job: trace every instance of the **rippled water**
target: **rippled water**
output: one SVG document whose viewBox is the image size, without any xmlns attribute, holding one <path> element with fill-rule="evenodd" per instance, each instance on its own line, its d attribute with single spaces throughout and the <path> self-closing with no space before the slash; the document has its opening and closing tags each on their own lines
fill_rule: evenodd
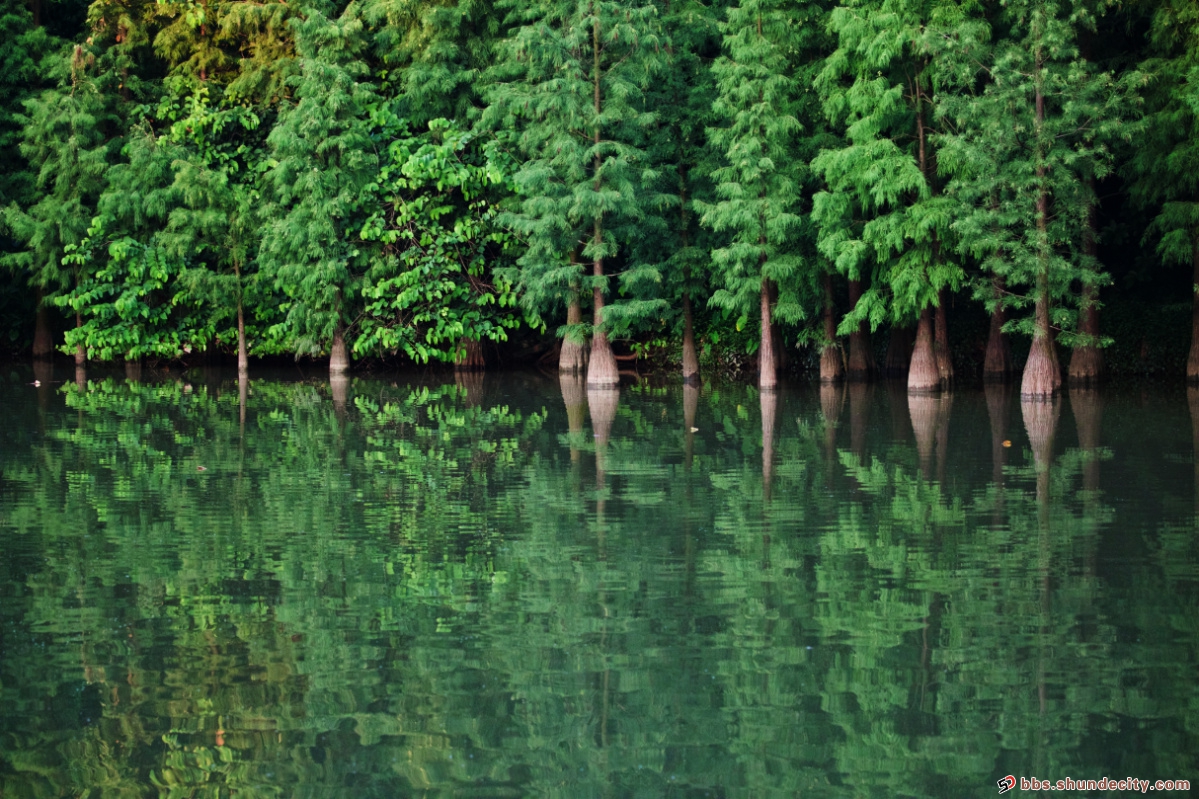
<svg viewBox="0 0 1199 799">
<path fill-rule="evenodd" d="M 1003 389 L 921 398 L 885 385 L 759 393 L 745 386 L 632 385 L 607 393 L 537 374 L 355 380 L 341 384 L 255 379 L 244 389 L 215 373 L 147 376 L 143 384 L 93 372 L 87 382 L 13 366 L 0 370 L 0 796 L 601 797 L 948 797 L 996 795 L 999 777 L 1193 779 L 1199 776 L 1199 539 L 1196 535 L 1199 394 L 1178 390 L 1069 392 L 1058 403 L 1025 405 Z"/>
</svg>

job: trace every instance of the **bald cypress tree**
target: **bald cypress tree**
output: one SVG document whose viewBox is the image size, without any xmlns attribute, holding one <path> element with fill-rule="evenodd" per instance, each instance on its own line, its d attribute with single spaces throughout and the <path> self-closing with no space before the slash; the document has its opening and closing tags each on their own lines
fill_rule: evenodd
<svg viewBox="0 0 1199 799">
<path fill-rule="evenodd" d="M 513 178 L 521 200 L 505 219 L 528 241 L 528 250 L 520 262 L 520 282 L 530 307 L 545 312 L 560 304 L 577 309 L 578 296 L 590 288 L 593 306 L 587 384 L 594 387 L 615 386 L 619 380 L 604 307 L 610 286 L 605 264 L 628 256 L 630 239 L 653 198 L 654 175 L 643 150 L 646 132 L 655 119 L 644 101 L 645 88 L 664 64 L 657 10 L 651 5 L 624 4 L 610 0 L 555 0 L 534 4 L 510 1 L 501 6 L 509 11 L 512 34 L 502 42 L 488 97 L 487 124 L 509 132 L 525 161 Z M 568 313 L 567 341 L 574 340 L 585 327 Z M 654 305 L 626 303 L 625 315 L 647 312 Z M 590 262 L 590 275 L 586 277 L 583 262 Z"/>
<path fill-rule="evenodd" d="M 953 373 L 944 340 L 944 299 L 960 286 L 965 274 L 954 258 L 951 228 L 953 201 L 943 195 L 937 173 L 938 108 L 945 94 L 969 82 L 970 72 L 959 70 L 959 61 L 975 40 L 986 35 L 985 28 L 957 3 L 918 0 L 852 0 L 831 11 L 830 26 L 837 36 L 837 47 L 827 60 L 819 81 L 827 115 L 845 135 L 845 145 L 824 151 L 812 165 L 827 180 L 828 190 L 817 196 L 814 214 L 820 226 L 820 248 L 851 281 L 869 278 L 871 284 L 842 323 L 842 332 L 851 332 L 865 319 L 875 328 L 885 321 L 900 326 L 918 318 L 916 343 L 908 373 L 909 390 L 924 391 L 945 387 Z"/>
<path fill-rule="evenodd" d="M 82 263 L 64 266 L 63 257 L 85 240 L 106 182 L 106 173 L 120 145 L 115 135 L 121 126 L 111 98 L 104 93 L 94 50 L 77 45 L 71 55 L 52 62 L 61 76 L 58 86 L 26 101 L 24 114 L 15 118 L 24 126 L 20 150 L 35 177 L 28 205 L 10 204 L 4 211 L 4 222 L 20 248 L 0 257 L 6 267 L 25 276 L 44 302 L 77 286 L 88 267 Z M 82 363 L 85 356 L 83 348 L 76 349 L 76 361 Z M 83 323 L 76 315 L 76 326 Z"/>
<path fill-rule="evenodd" d="M 801 46 L 804 27 L 793 23 L 797 4 L 791 0 L 745 0 L 729 10 L 723 29 L 724 54 L 713 65 L 719 93 L 713 108 L 722 124 L 710 130 L 712 145 L 722 156 L 723 164 L 715 173 L 717 201 L 703 207 L 703 223 L 728 237 L 728 243 L 712 253 L 720 287 L 712 297 L 712 303 L 747 318 L 757 317 L 759 325 L 759 387 L 770 390 L 777 386 L 778 351 L 771 324 L 777 316 L 794 320 L 803 314 L 797 303 L 778 304 L 779 288 L 796 277 L 803 263 L 794 242 L 801 230 L 801 174 L 803 170 L 796 139 L 803 130 L 797 115 L 799 84 L 791 77 L 796 68 L 791 58 Z"/>
<path fill-rule="evenodd" d="M 1132 135 L 1139 73 L 1131 72 L 1119 77 L 1099 71 L 1078 54 L 1079 27 L 1094 25 L 1093 12 L 1084 3 L 1067 0 L 1020 0 L 1006 5 L 1007 36 L 989 54 L 983 91 L 975 97 L 960 97 L 943 110 L 955 129 L 941 139 L 943 168 L 955 177 L 946 189 L 965 205 L 952 224 L 964 251 L 980 259 L 984 270 L 1003 281 L 1005 294 L 991 300 L 1021 313 L 1007 325 L 1033 338 L 1022 378 L 1021 395 L 1037 399 L 1050 398 L 1060 390 L 1062 379 L 1056 344 L 1097 344 L 1091 337 L 1074 332 L 1081 298 L 1076 286 L 1101 286 L 1108 278 L 1087 245 L 1094 203 L 1094 182 L 1113 171 L 1112 144 Z"/>
<path fill-rule="evenodd" d="M 266 223 L 259 258 L 260 266 L 290 300 L 285 325 L 298 353 L 329 353 L 331 373 L 342 373 L 350 367 L 347 337 L 358 313 L 362 279 L 370 264 L 369 251 L 357 236 L 368 214 L 361 201 L 380 166 L 376 148 L 370 136 L 370 109 L 378 97 L 360 55 L 366 43 L 360 21 L 351 16 L 327 16 L 324 6 L 309 5 L 295 31 L 301 71 L 292 81 L 296 99 L 281 109 L 278 121 L 268 137 L 269 155 L 274 164 L 265 175 L 267 203 L 264 208 Z"/>
</svg>

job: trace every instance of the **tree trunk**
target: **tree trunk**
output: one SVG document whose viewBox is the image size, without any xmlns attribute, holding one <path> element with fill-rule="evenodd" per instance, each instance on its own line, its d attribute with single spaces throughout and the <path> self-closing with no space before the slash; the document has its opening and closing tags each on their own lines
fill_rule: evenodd
<svg viewBox="0 0 1199 799">
<path fill-rule="evenodd" d="M 83 366 L 86 362 L 86 353 L 83 344 L 79 343 L 76 347 L 75 356 L 75 363 L 77 367 Z M 82 327 L 81 313 L 76 311 L 75 319 L 76 325 L 76 330 Z"/>
<path fill-rule="evenodd" d="M 909 392 L 927 392 L 936 391 L 943 387 L 934 352 L 933 313 L 931 308 L 927 307 L 922 310 L 917 327 L 916 341 L 909 368 L 907 385 Z"/>
<path fill-rule="evenodd" d="M 1032 344 L 1022 377 L 1021 396 L 1028 399 L 1048 399 L 1057 394 L 1061 386 L 1061 373 L 1050 325 L 1049 264 L 1049 254 L 1042 251 L 1035 289 L 1035 325 Z M 1036 173 L 1039 189 L 1036 206 L 1037 222 L 1041 247 L 1047 247 L 1048 234 L 1049 196 L 1045 186 L 1046 172 L 1043 156 L 1038 152 Z M 1044 97 L 1039 83 L 1035 92 L 1036 128 L 1038 138 L 1044 122 Z M 1039 52 L 1036 59 L 1039 80 L 1041 61 Z"/>
<path fill-rule="evenodd" d="M 619 376 L 618 369 L 611 345 L 602 325 L 602 311 L 604 303 L 602 290 L 597 283 L 593 290 L 594 316 L 590 358 L 587 371 L 587 389 L 602 388 L 616 388 L 619 384 Z M 602 260 L 597 258 L 594 262 L 594 275 L 598 278 L 603 278 L 603 269 Z"/>
<path fill-rule="evenodd" d="M 832 383 L 840 381 L 844 375 L 844 371 L 840 348 L 837 344 L 836 337 L 835 307 L 834 305 L 831 275 L 827 271 L 823 277 L 824 303 L 823 319 L 824 327 L 824 344 L 821 351 L 820 368 L 820 379 L 822 383 Z"/>
<path fill-rule="evenodd" d="M 877 371 L 866 322 L 862 321 L 850 335 L 849 340 L 849 350 L 847 376 L 850 381 L 862 381 L 872 379 Z M 857 306 L 862 294 L 862 280 L 849 280 L 849 302 L 851 311 Z"/>
<path fill-rule="evenodd" d="M 1034 335 L 1028 359 L 1024 369 L 1021 385 L 1021 397 L 1028 399 L 1048 399 L 1057 394 L 1061 387 L 1061 374 L 1055 346 L 1051 333 L 1047 274 L 1038 275 Z"/>
<path fill-rule="evenodd" d="M 340 320 L 336 325 L 333 336 L 333 340 L 331 349 L 329 367 L 331 375 L 344 375 L 349 369 L 348 349 L 344 337 L 344 328 Z"/>
<path fill-rule="evenodd" d="M 760 336 L 759 359 L 759 388 L 763 390 L 774 390 L 777 386 L 777 368 L 774 349 L 774 339 L 771 328 L 772 307 L 770 297 L 770 281 L 764 276 L 761 281 L 760 294 Z"/>
<path fill-rule="evenodd" d="M 143 377 L 143 363 L 141 359 L 137 358 L 127 359 L 124 363 L 126 379 L 132 382 L 141 382 Z"/>
<path fill-rule="evenodd" d="M 697 384 L 700 380 L 698 361 L 693 328 L 692 305 L 689 291 L 684 290 L 682 298 L 684 322 L 682 361 L 684 384 Z"/>
<path fill-rule="evenodd" d="M 596 280 L 593 286 L 593 331 L 591 351 L 587 374 L 587 388 L 613 388 L 619 386 L 619 372 L 609 340 L 603 327 L 602 311 L 603 307 L 603 261 L 601 253 L 603 236 L 602 215 L 597 215 L 594 221 L 593 239 L 596 251 L 593 261 L 593 275 Z M 593 65 L 594 111 L 597 119 L 602 115 L 600 56 L 600 19 L 597 13 L 593 18 L 592 39 Z M 601 188 L 599 176 L 602 156 L 597 152 L 601 141 L 601 130 L 598 122 L 594 131 L 594 143 L 597 149 L 594 158 L 593 188 L 598 193 Z"/>
<path fill-rule="evenodd" d="M 454 365 L 456 371 L 483 371 L 485 367 L 482 344 L 477 340 L 471 338 L 463 337 L 458 341 L 458 352 L 455 358 Z"/>
<path fill-rule="evenodd" d="M 586 342 L 572 333 L 567 333 L 562 342 L 559 357 L 559 373 L 574 374 L 582 374 L 586 371 L 587 361 Z M 572 326 L 582 324 L 582 311 L 577 293 L 573 293 L 567 311 L 567 324 Z"/>
<path fill-rule="evenodd" d="M 1002 329 L 1007 320 L 1006 308 L 998 301 L 990 317 L 990 328 L 983 370 L 984 381 L 997 382 L 1006 382 L 1013 371 L 1010 344 L 1007 336 Z M 994 284 L 996 293 L 1000 294 L 1005 288 L 1002 278 L 995 277 Z"/>
<path fill-rule="evenodd" d="M 938 294 L 938 303 L 934 315 L 934 352 L 939 375 L 943 387 L 948 388 L 953 378 L 953 370 L 952 359 L 949 346 L 945 305 L 947 297 L 947 292 L 943 287 Z"/>
<path fill-rule="evenodd" d="M 240 297 L 238 301 L 237 314 L 238 346 L 237 362 L 239 378 L 244 375 L 248 375 L 248 350 L 245 330 L 244 311 Z"/>
<path fill-rule="evenodd" d="M 53 358 L 54 351 L 52 334 L 50 330 L 48 310 L 45 306 L 43 290 L 39 287 L 35 289 L 36 304 L 35 327 L 32 352 L 34 360 L 45 360 Z"/>
<path fill-rule="evenodd" d="M 913 348 L 913 330 L 909 327 L 893 326 L 890 331 L 888 347 L 883 369 L 885 376 L 890 377 L 901 377 L 908 374 Z"/>
</svg>

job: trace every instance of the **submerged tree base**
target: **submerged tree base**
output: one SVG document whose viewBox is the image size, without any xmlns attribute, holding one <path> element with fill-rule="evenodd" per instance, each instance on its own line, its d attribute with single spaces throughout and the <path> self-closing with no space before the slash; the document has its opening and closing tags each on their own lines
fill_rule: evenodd
<svg viewBox="0 0 1199 799">
<path fill-rule="evenodd" d="M 1021 384 L 1021 399 L 1050 399 L 1057 395 L 1062 385 L 1061 372 L 1054 344 L 1047 336 L 1036 336 L 1033 341 L 1029 356 L 1023 374 Z"/>
</svg>

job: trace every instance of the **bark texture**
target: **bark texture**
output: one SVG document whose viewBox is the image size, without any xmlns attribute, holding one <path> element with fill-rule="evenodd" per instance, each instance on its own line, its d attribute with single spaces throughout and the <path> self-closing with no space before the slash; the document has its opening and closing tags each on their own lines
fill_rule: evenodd
<svg viewBox="0 0 1199 799">
<path fill-rule="evenodd" d="M 823 278 L 824 300 L 823 320 L 824 334 L 824 345 L 821 350 L 820 369 L 820 379 L 822 383 L 833 383 L 842 380 L 844 376 L 844 370 L 841 352 L 836 340 L 835 304 L 833 298 L 831 275 L 826 273 Z"/>
<path fill-rule="evenodd" d="M 1038 298 L 1036 305 L 1036 327 L 1028 359 L 1025 366 L 1021 383 L 1021 398 L 1038 399 L 1048 399 L 1053 397 L 1060 391 L 1062 382 L 1061 372 L 1049 322 L 1049 303 L 1046 277 L 1046 287 Z"/>
<path fill-rule="evenodd" d="M 847 369 L 847 378 L 852 381 L 864 381 L 873 379 L 877 373 L 877 369 L 866 322 L 862 320 L 849 337 L 849 349 Z M 862 295 L 862 280 L 849 280 L 849 302 L 851 311 L 855 308 Z"/>
<path fill-rule="evenodd" d="M 237 359 L 239 376 L 248 374 L 248 351 L 244 318 L 244 311 L 242 305 L 239 300 L 237 311 L 238 349 Z"/>
<path fill-rule="evenodd" d="M 699 382 L 699 366 L 693 328 L 692 306 L 690 294 L 684 290 L 682 301 L 683 305 L 684 326 L 682 352 L 682 363 L 683 379 L 686 384 L 694 384 Z"/>
<path fill-rule="evenodd" d="M 82 344 L 77 344 L 74 356 L 75 363 L 77 367 L 82 367 L 86 362 L 86 353 Z M 77 310 L 75 321 L 76 329 L 82 327 L 81 313 Z"/>
<path fill-rule="evenodd" d="M 477 340 L 463 337 L 458 342 L 458 353 L 454 363 L 456 371 L 483 371 L 485 367 L 482 344 Z"/>
<path fill-rule="evenodd" d="M 597 286 L 593 292 L 594 311 L 593 320 L 593 333 L 590 352 L 590 357 L 587 369 L 587 388 L 616 388 L 619 384 L 619 371 L 610 342 L 602 326 L 602 311 L 604 303 L 601 289 Z M 603 277 L 602 262 L 596 260 L 595 265 L 595 277 Z"/>
<path fill-rule="evenodd" d="M 951 353 L 949 344 L 946 313 L 947 291 L 943 288 L 939 293 L 937 306 L 934 313 L 934 340 L 933 345 L 937 368 L 943 388 L 948 388 L 954 376 Z"/>
<path fill-rule="evenodd" d="M 349 370 L 349 358 L 347 345 L 345 339 L 343 326 L 339 323 L 335 329 L 330 354 L 329 370 L 331 375 L 343 375 Z"/>
<path fill-rule="evenodd" d="M 917 326 L 916 341 L 911 357 L 907 385 L 909 392 L 931 392 L 940 390 L 943 384 L 934 349 L 933 313 L 931 308 L 925 308 L 922 312 Z"/>
<path fill-rule="evenodd" d="M 983 369 L 984 381 L 995 382 L 1008 382 L 1014 370 L 1009 339 L 1002 329 L 1007 320 L 1007 313 L 1002 304 L 997 304 L 990 316 L 990 328 Z M 995 278 L 995 291 L 1000 294 L 1004 289 L 1002 278 Z"/>
<path fill-rule="evenodd" d="M 587 367 L 587 347 L 586 342 L 567 333 L 562 342 L 559 355 L 559 372 L 569 374 L 583 374 Z M 580 303 L 576 295 L 568 305 L 567 316 L 567 325 L 577 325 L 582 323 L 582 311 Z"/>
<path fill-rule="evenodd" d="M 774 390 L 778 386 L 777 366 L 774 348 L 775 343 L 771 324 L 772 310 L 770 281 L 764 278 L 761 283 L 760 296 L 760 336 L 759 359 L 759 388 L 763 390 Z"/>
</svg>

